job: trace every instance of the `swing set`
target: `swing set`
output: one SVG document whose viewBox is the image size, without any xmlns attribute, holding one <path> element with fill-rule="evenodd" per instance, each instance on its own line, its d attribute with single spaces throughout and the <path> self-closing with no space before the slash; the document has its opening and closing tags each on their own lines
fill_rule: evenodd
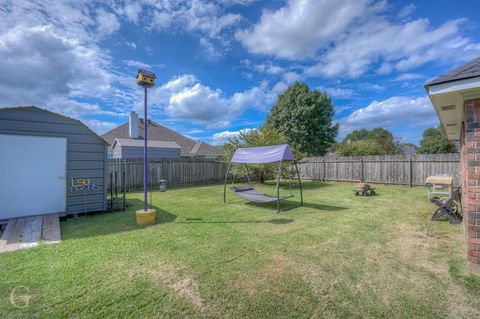
<svg viewBox="0 0 480 319">
<path fill-rule="evenodd" d="M 261 203 L 265 203 L 276 202 L 278 214 L 280 211 L 280 201 L 294 197 L 292 188 L 294 178 L 288 178 L 290 185 L 290 195 L 280 196 L 280 181 L 282 177 L 282 169 L 285 163 L 293 163 L 300 190 L 300 206 L 303 206 L 303 198 L 302 185 L 296 161 L 293 152 L 288 144 L 282 145 L 246 148 L 240 148 L 236 150 L 228 166 L 225 178 L 224 189 L 224 203 L 226 203 L 226 191 L 230 169 L 239 164 L 243 165 L 245 175 L 248 181 L 248 185 L 235 186 L 236 170 L 234 170 L 231 189 L 234 194 L 241 198 L 250 202 Z M 278 163 L 278 170 L 276 176 L 276 186 L 274 195 L 266 194 L 252 186 L 248 166 L 250 164 L 266 164 L 269 163 Z"/>
</svg>

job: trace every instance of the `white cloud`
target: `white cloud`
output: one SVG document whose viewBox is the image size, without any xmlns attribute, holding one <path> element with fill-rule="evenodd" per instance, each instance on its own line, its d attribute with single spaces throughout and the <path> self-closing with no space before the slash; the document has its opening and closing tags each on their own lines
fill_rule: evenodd
<svg viewBox="0 0 480 319">
<path fill-rule="evenodd" d="M 364 128 L 371 129 L 377 127 L 391 128 L 398 127 L 410 127 L 426 125 L 434 125 L 438 122 L 438 118 L 431 103 L 427 97 L 411 98 L 403 96 L 394 96 L 382 101 L 373 101 L 368 106 L 358 109 L 349 115 L 339 120 L 340 126 L 340 135 L 343 136 L 355 129 Z"/>
<path fill-rule="evenodd" d="M 197 134 L 205 132 L 205 130 L 201 129 L 194 128 L 194 129 L 189 130 L 186 132 L 184 133 L 189 134 Z"/>
<path fill-rule="evenodd" d="M 143 17 L 149 27 L 160 32 L 187 32 L 198 38 L 200 44 L 204 49 L 208 57 L 215 58 L 222 55 L 224 49 L 229 49 L 231 38 L 227 33 L 232 32 L 233 28 L 238 25 L 242 18 L 241 14 L 225 12 L 228 7 L 239 4 L 246 5 L 250 1 L 235 1 L 213 2 L 198 0 L 192 1 L 173 1 L 151 2 L 146 3 L 144 10 L 149 13 Z"/>
<path fill-rule="evenodd" d="M 228 107 L 228 103 L 221 95 L 221 91 L 212 89 L 199 83 L 197 83 L 191 87 L 187 87 L 182 90 L 171 95 L 167 106 L 166 111 L 171 117 L 185 119 L 207 124 L 211 126 L 216 126 L 223 127 L 229 125 L 228 120 L 233 109 Z"/>
<path fill-rule="evenodd" d="M 414 4 L 409 4 L 401 9 L 398 14 L 397 17 L 401 19 L 405 18 L 409 16 L 414 12 L 416 8 Z"/>
<path fill-rule="evenodd" d="M 137 45 L 133 42 L 125 41 L 125 43 L 126 45 L 134 50 L 136 49 Z"/>
<path fill-rule="evenodd" d="M 125 5 L 123 10 L 125 15 L 129 21 L 136 23 L 140 22 L 139 21 L 139 16 L 142 10 L 142 6 L 137 2 L 135 2 Z"/>
<path fill-rule="evenodd" d="M 101 35 L 108 35 L 115 32 L 120 29 L 120 24 L 115 14 L 108 12 L 103 9 L 98 9 L 96 14 L 97 28 L 97 32 Z"/>
<path fill-rule="evenodd" d="M 59 97 L 76 96 L 99 96 L 109 89 L 111 80 L 110 75 L 105 69 L 105 65 L 108 64 L 108 58 L 100 53 L 94 46 L 90 47 L 80 45 L 77 41 L 65 38 L 57 34 L 51 26 L 29 27 L 19 26 L 0 34 L 0 92 L 0 99 L 4 105 L 27 105 L 31 104 L 46 105 L 51 100 Z"/>
<path fill-rule="evenodd" d="M 408 81 L 420 79 L 425 77 L 424 76 L 420 74 L 416 73 L 403 73 L 394 78 L 394 81 Z"/>
<path fill-rule="evenodd" d="M 262 73 L 266 73 L 272 75 L 278 75 L 282 74 L 286 72 L 286 69 L 282 67 L 276 65 L 268 64 L 258 64 L 253 66 L 256 71 Z M 251 61 L 247 60 L 244 60 L 245 65 L 249 68 Z"/>
<path fill-rule="evenodd" d="M 244 91 L 228 96 L 219 89 L 215 89 L 203 84 L 192 74 L 185 74 L 173 78 L 159 87 L 151 89 L 150 100 L 154 107 L 164 111 L 170 118 L 184 120 L 205 125 L 210 128 L 217 127 L 226 127 L 230 125 L 231 121 L 240 116 L 246 109 L 251 108 L 263 109 L 272 104 L 276 96 L 274 92 L 268 88 L 267 83 L 261 83 L 260 85 Z"/>
<path fill-rule="evenodd" d="M 320 86 L 318 89 L 321 91 L 325 92 L 330 96 L 336 98 L 348 98 L 353 96 L 354 94 L 354 90 L 346 88 L 332 87 L 328 87 Z"/>
<path fill-rule="evenodd" d="M 86 124 L 89 128 L 95 132 L 100 135 L 109 131 L 119 125 L 117 123 L 105 121 L 93 120 L 83 120 L 83 123 Z"/>
<path fill-rule="evenodd" d="M 180 76 L 172 78 L 172 79 L 162 86 L 165 89 L 169 91 L 176 92 L 177 92 L 185 88 L 185 87 L 193 85 L 194 83 L 198 81 L 196 77 L 192 74 L 185 74 Z"/>
<path fill-rule="evenodd" d="M 296 58 L 312 55 L 320 48 L 328 45 L 334 40 L 357 18 L 365 13 L 369 1 L 365 0 L 352 1 L 310 0 L 290 0 L 286 6 L 274 11 L 267 10 L 263 12 L 260 21 L 250 29 L 238 31 L 236 37 L 250 52 L 275 56 L 285 58 Z"/>
<path fill-rule="evenodd" d="M 150 69 L 151 67 L 151 65 L 140 61 L 135 60 L 131 60 L 127 59 L 122 61 L 128 66 L 133 67 L 146 69 Z"/>
<path fill-rule="evenodd" d="M 102 110 L 100 108 L 97 104 L 93 104 L 82 102 L 78 102 L 74 100 L 63 97 L 53 97 L 44 104 L 40 105 L 52 111 L 76 118 L 80 117 L 81 115 L 88 114 L 102 114 Z"/>
<path fill-rule="evenodd" d="M 402 8 L 396 18 L 386 11 L 392 8 L 386 1 L 369 1 L 289 0 L 284 6 L 276 10 L 265 10 L 259 21 L 251 27 L 236 32 L 236 38 L 252 53 L 261 54 L 288 59 L 305 59 L 309 65 L 313 61 L 313 65 L 305 66 L 305 76 L 318 77 L 358 77 L 373 69 L 380 74 L 388 74 L 395 71 L 405 72 L 432 61 L 457 62 L 468 60 L 480 55 L 480 44 L 465 36 L 463 30 L 467 25 L 466 19 L 450 20 L 439 26 L 432 26 L 428 19 L 411 20 L 410 16 L 415 9 L 415 5 L 408 5 Z"/>
<path fill-rule="evenodd" d="M 467 38 L 461 36 L 461 30 L 465 22 L 463 19 L 451 20 L 436 28 L 431 27 L 428 19 L 420 19 L 403 24 L 392 24 L 383 18 L 377 17 L 343 35 L 335 44 L 334 48 L 321 56 L 319 63 L 306 71 L 310 75 L 319 75 L 330 77 L 345 75 L 352 77 L 357 77 L 365 73 L 378 61 L 383 62 L 377 71 L 382 74 L 387 74 L 394 70 L 403 71 L 409 70 L 431 61 L 460 60 L 469 60 L 480 53 L 480 44 L 474 44 Z"/>
<path fill-rule="evenodd" d="M 18 26 L 33 27 L 45 25 L 50 25 L 61 31 L 61 35 L 66 38 L 75 39 L 79 41 L 90 41 L 97 37 L 95 30 L 97 23 L 95 19 L 95 11 L 90 7 L 86 1 L 69 1 L 47 0 L 3 0 L 0 12 L 0 29 L 3 32 Z"/>
<path fill-rule="evenodd" d="M 246 133 L 248 133 L 247 134 L 253 130 L 254 129 L 248 128 L 247 128 L 237 131 L 229 131 L 227 130 L 222 132 L 216 133 L 212 136 L 212 144 L 215 145 L 221 145 L 226 143 L 231 139 L 236 137 L 240 135 L 241 132 Z"/>
<path fill-rule="evenodd" d="M 100 48 L 98 44 L 105 32 L 112 32 L 118 28 L 118 21 L 114 14 L 84 1 L 28 0 L 18 0 L 14 1 L 4 0 L 0 12 L 0 86 L 0 98 L 2 105 L 36 105 L 75 117 L 84 117 L 96 114 L 118 114 L 118 107 L 124 103 L 131 103 L 131 92 L 121 73 L 115 70 L 112 64 L 112 58 L 107 51 Z M 100 100 L 109 103 L 117 112 L 106 111 L 99 106 Z"/>
</svg>

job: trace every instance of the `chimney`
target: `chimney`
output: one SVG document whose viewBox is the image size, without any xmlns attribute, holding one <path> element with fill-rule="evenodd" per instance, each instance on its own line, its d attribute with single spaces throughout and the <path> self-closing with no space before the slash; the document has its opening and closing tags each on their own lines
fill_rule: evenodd
<svg viewBox="0 0 480 319">
<path fill-rule="evenodd" d="M 134 111 L 133 110 L 130 114 L 129 119 L 129 135 L 131 139 L 138 139 L 138 114 Z"/>
</svg>

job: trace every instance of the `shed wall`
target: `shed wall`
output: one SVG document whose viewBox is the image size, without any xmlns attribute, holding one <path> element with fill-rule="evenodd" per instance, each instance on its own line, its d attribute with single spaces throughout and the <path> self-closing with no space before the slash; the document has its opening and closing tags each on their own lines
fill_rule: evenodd
<svg viewBox="0 0 480 319">
<path fill-rule="evenodd" d="M 67 188 L 66 213 L 74 213 L 106 210 L 106 174 L 107 144 L 85 126 L 81 122 L 46 111 L 33 108 L 13 108 L 0 110 L 0 134 L 59 137 L 65 137 L 67 141 L 67 163 L 66 184 Z M 73 191 L 70 186 L 72 182 L 77 183 L 76 179 L 90 179 L 91 183 L 97 185 L 98 189 L 86 191 Z"/>
</svg>

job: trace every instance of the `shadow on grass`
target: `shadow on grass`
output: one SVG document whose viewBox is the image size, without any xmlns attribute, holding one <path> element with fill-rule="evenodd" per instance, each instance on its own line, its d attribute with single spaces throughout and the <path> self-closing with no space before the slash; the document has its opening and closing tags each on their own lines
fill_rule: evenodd
<svg viewBox="0 0 480 319">
<path fill-rule="evenodd" d="M 319 180 L 317 181 L 303 181 L 302 179 L 302 188 L 304 191 L 307 190 L 312 190 L 321 188 L 325 188 L 333 186 L 332 184 L 323 182 Z M 256 185 L 264 185 L 272 187 L 276 187 L 276 181 L 273 181 L 269 180 L 263 184 L 255 183 L 252 184 Z M 280 184 L 280 188 L 284 190 L 289 190 L 291 185 L 287 182 L 281 182 Z M 299 183 L 295 182 L 294 190 L 298 192 L 299 190 L 298 184 Z M 244 182 L 243 184 L 249 184 L 245 182 Z"/>
<path fill-rule="evenodd" d="M 303 203 L 303 206 L 300 206 L 300 202 L 288 200 L 284 200 L 280 202 L 280 213 L 288 211 L 293 211 L 298 208 L 304 207 L 313 209 L 319 211 L 315 213 L 319 213 L 322 211 L 336 211 L 349 209 L 347 207 L 335 206 L 306 202 Z M 246 205 L 264 208 L 270 208 L 276 212 L 277 208 L 276 203 L 265 203 L 245 202 Z M 305 214 L 305 212 L 301 212 L 301 214 Z"/>
<path fill-rule="evenodd" d="M 148 208 L 151 208 L 156 210 L 156 223 L 164 223 L 171 222 L 175 221 L 175 220 L 177 216 L 165 210 L 153 205 L 148 205 Z M 143 201 L 142 201 L 138 199 L 129 199 L 128 201 L 130 205 L 128 211 L 132 211 L 134 212 L 137 210 L 143 209 Z"/>
<path fill-rule="evenodd" d="M 186 220 L 184 221 L 178 221 L 174 223 L 179 224 L 246 224 L 265 223 L 278 224 L 276 225 L 283 224 L 288 224 L 294 222 L 294 220 L 290 219 L 285 219 L 281 218 L 268 220 L 262 221 L 264 220 L 248 220 L 240 221 L 242 220 L 234 221 L 209 221 L 205 220 L 205 221 L 201 218 L 186 218 Z"/>
<path fill-rule="evenodd" d="M 117 233 L 133 231 L 144 228 L 149 226 L 140 226 L 136 224 L 136 220 L 135 211 L 143 208 L 143 201 L 136 199 L 128 199 L 129 206 L 127 210 L 123 212 L 106 212 L 98 214 L 80 217 L 77 219 L 68 219 L 61 223 L 62 234 L 61 235 L 63 240 L 108 235 Z M 158 224 L 174 222 L 177 216 L 167 211 L 156 206 L 148 206 L 156 210 L 156 220 L 153 225 Z"/>
</svg>

